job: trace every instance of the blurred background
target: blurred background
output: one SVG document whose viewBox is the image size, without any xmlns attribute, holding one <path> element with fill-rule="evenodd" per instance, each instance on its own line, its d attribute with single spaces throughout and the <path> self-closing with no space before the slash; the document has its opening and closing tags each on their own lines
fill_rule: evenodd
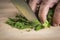
<svg viewBox="0 0 60 40">
<path fill-rule="evenodd" d="M 0 0 L 0 22 L 2 22 L 2 21 L 7 19 L 7 17 L 12 17 L 16 15 L 17 12 L 18 14 L 18 11 L 12 3 L 11 0 Z M 4 20 L 1 20 L 2 19 Z"/>
</svg>

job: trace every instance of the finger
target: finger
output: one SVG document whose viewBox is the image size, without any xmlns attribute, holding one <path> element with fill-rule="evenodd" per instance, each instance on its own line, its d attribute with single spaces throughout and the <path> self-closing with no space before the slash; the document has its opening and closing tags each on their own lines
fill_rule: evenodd
<svg viewBox="0 0 60 40">
<path fill-rule="evenodd" d="M 53 26 L 59 26 L 60 24 L 60 1 L 56 7 L 53 18 Z"/>
<path fill-rule="evenodd" d="M 29 3 L 29 5 L 34 13 L 35 13 L 35 12 L 37 8 L 37 4 L 39 4 L 40 0 L 30 0 Z"/>
</svg>

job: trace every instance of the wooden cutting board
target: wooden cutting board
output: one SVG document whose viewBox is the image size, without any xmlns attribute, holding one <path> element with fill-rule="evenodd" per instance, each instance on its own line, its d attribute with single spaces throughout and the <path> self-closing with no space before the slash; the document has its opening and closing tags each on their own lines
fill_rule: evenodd
<svg viewBox="0 0 60 40">
<path fill-rule="evenodd" d="M 19 30 L 15 28 L 13 28 L 10 26 L 4 23 L 0 23 L 0 40 L 60 40 L 60 27 L 54 27 L 43 29 L 39 31 L 36 31 L 32 30 L 29 32 L 28 32 L 24 30 Z"/>
</svg>

